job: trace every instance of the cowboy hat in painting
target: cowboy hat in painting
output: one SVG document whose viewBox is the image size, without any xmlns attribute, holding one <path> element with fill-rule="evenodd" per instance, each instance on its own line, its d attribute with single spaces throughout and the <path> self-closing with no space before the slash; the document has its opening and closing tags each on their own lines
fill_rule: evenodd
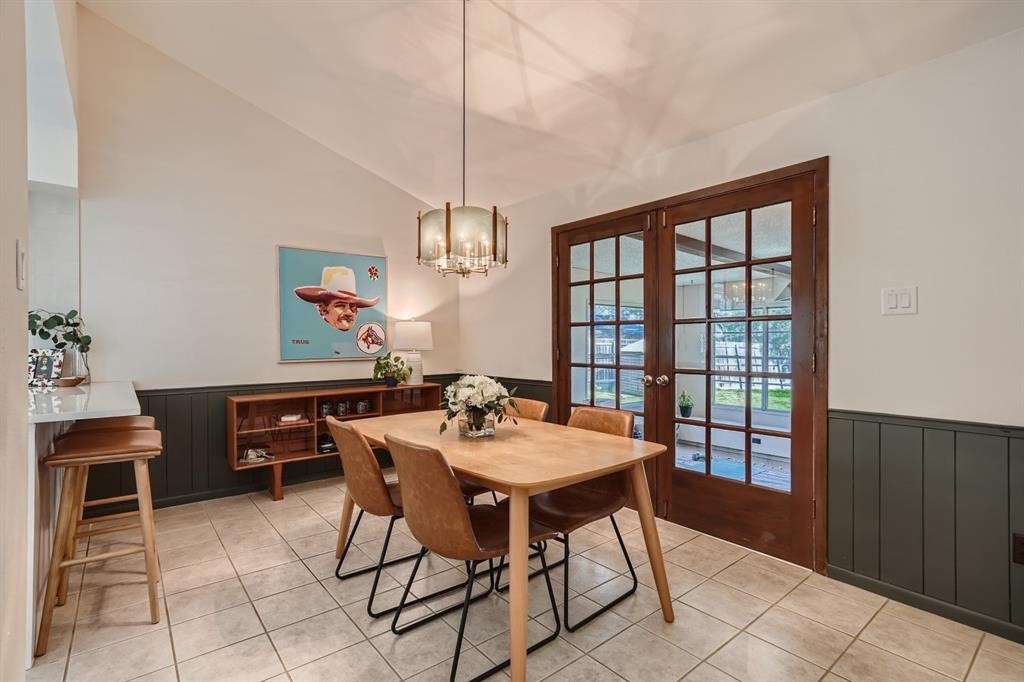
<svg viewBox="0 0 1024 682">
<path fill-rule="evenodd" d="M 334 300 L 340 300 L 352 303 L 359 308 L 363 308 L 375 306 L 381 298 L 377 297 L 370 299 L 357 297 L 355 274 L 352 269 L 343 266 L 323 267 L 321 286 L 309 286 L 296 288 L 294 292 L 301 299 L 311 303 L 327 303 Z"/>
</svg>

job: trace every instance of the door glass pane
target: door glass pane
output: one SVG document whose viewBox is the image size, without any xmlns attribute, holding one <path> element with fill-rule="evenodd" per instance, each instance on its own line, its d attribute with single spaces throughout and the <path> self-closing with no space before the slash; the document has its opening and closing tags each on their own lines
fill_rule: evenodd
<svg viewBox="0 0 1024 682">
<path fill-rule="evenodd" d="M 594 285 L 594 321 L 612 321 L 616 319 L 616 307 L 615 294 L 616 282 L 609 282 L 599 283 Z"/>
<path fill-rule="evenodd" d="M 747 379 L 742 377 L 714 375 L 711 379 L 712 393 L 711 417 L 713 422 L 740 426 L 746 426 Z"/>
<path fill-rule="evenodd" d="M 681 418 L 702 421 L 706 421 L 706 379 L 704 375 L 682 374 L 675 374 L 675 414 Z"/>
<path fill-rule="evenodd" d="M 711 324 L 712 354 L 713 367 L 715 371 L 732 372 L 741 372 L 746 371 L 746 322 L 717 322 Z"/>
<path fill-rule="evenodd" d="M 791 251 L 791 202 L 782 203 L 752 210 L 751 215 L 751 258 L 756 259 L 771 258 L 789 255 Z"/>
<path fill-rule="evenodd" d="M 574 245 L 570 247 L 570 281 L 575 282 L 590 279 L 590 242 L 586 243 Z"/>
<path fill-rule="evenodd" d="M 634 419 L 633 438 L 638 439 L 645 439 L 646 436 L 645 431 L 645 420 L 643 416 L 635 415 Z"/>
<path fill-rule="evenodd" d="M 683 269 L 697 267 L 703 267 L 706 263 L 706 244 L 705 221 L 701 220 L 675 226 L 675 269 Z"/>
<path fill-rule="evenodd" d="M 642 382 L 643 370 L 621 370 L 619 374 L 619 408 L 623 410 L 642 412 L 644 409 L 644 388 Z"/>
<path fill-rule="evenodd" d="M 731 214 L 713 217 L 711 221 L 711 264 L 719 264 L 746 260 L 746 242 L 745 211 Z"/>
<path fill-rule="evenodd" d="M 590 404 L 591 400 L 591 369 L 586 367 L 572 367 L 570 372 L 571 388 L 571 401 L 575 403 Z"/>
<path fill-rule="evenodd" d="M 612 325 L 598 325 L 593 328 L 594 332 L 594 362 L 597 364 L 617 364 L 616 357 L 616 326 Z"/>
<path fill-rule="evenodd" d="M 639 321 L 644 319 L 644 302 L 643 279 L 635 279 L 621 280 L 619 283 L 619 320 Z"/>
<path fill-rule="evenodd" d="M 638 274 L 642 273 L 644 264 L 643 255 L 643 233 L 640 232 L 619 236 L 619 276 Z"/>
<path fill-rule="evenodd" d="M 777 378 L 751 378 L 751 427 L 786 432 L 791 431 L 792 393 L 792 379 L 779 377 Z"/>
<path fill-rule="evenodd" d="M 616 386 L 617 370 L 609 368 L 594 368 L 594 403 L 597 406 L 610 407 L 616 407 Z"/>
<path fill-rule="evenodd" d="M 590 363 L 590 327 L 574 327 L 570 329 L 571 362 L 576 363 Z"/>
<path fill-rule="evenodd" d="M 615 238 L 607 238 L 594 242 L 594 279 L 609 277 L 616 276 L 615 259 Z"/>
<path fill-rule="evenodd" d="M 792 304 L 791 261 L 752 266 L 751 303 L 752 315 L 771 315 L 792 314 Z"/>
<path fill-rule="evenodd" d="M 631 324 L 629 325 L 620 325 L 619 330 L 619 365 L 644 366 L 645 351 L 644 324 Z"/>
<path fill-rule="evenodd" d="M 570 305 L 571 309 L 570 322 L 590 322 L 589 289 L 589 285 L 582 285 L 570 287 Z"/>
<path fill-rule="evenodd" d="M 675 367 L 681 369 L 706 369 L 706 323 L 686 323 L 675 325 Z"/>
<path fill-rule="evenodd" d="M 722 429 L 711 429 L 711 474 L 718 477 L 741 481 L 745 481 L 746 476 L 745 465 L 745 433 L 741 431 L 734 431 Z"/>
<path fill-rule="evenodd" d="M 675 467 L 701 473 L 705 473 L 705 427 L 676 423 L 675 428 Z"/>
<path fill-rule="evenodd" d="M 746 268 L 739 267 L 711 271 L 712 301 L 712 317 L 744 316 L 746 312 Z"/>
<path fill-rule="evenodd" d="M 791 492 L 791 440 L 787 438 L 754 434 L 750 434 L 751 460 L 751 483 L 787 492 Z"/>
<path fill-rule="evenodd" d="M 752 371 L 779 374 L 790 374 L 792 370 L 791 358 L 792 354 L 792 322 L 788 320 L 755 321 L 751 323 L 751 357 Z"/>
<path fill-rule="evenodd" d="M 705 289 L 706 273 L 699 272 L 686 274 L 676 275 L 675 280 L 675 314 L 677 319 L 693 318 L 706 318 L 706 302 Z"/>
</svg>

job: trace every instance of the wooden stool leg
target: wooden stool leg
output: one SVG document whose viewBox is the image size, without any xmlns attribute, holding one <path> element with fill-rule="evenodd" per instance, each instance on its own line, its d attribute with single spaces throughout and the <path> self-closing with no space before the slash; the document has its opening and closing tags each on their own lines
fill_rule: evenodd
<svg viewBox="0 0 1024 682">
<path fill-rule="evenodd" d="M 88 466 L 81 467 L 76 487 L 76 508 L 74 516 L 75 522 L 72 532 L 68 534 L 65 556 L 68 559 L 74 558 L 77 552 L 78 541 L 75 536 L 84 514 L 84 505 L 88 475 Z M 66 602 L 69 585 L 70 567 L 62 567 L 57 599 L 57 606 L 63 606 Z"/>
<path fill-rule="evenodd" d="M 46 654 L 54 609 L 61 576 L 61 564 L 67 544 L 67 534 L 74 534 L 75 521 L 77 517 L 75 511 L 76 504 L 77 483 L 80 473 L 80 467 L 67 467 L 62 484 L 58 512 L 54 534 L 51 558 L 47 575 L 44 600 L 40 621 L 35 652 L 36 657 Z"/>
<path fill-rule="evenodd" d="M 159 579 L 159 571 L 155 535 L 155 527 L 147 459 L 135 459 L 134 463 L 136 484 L 145 554 L 151 616 L 151 622 L 155 624 L 160 621 L 160 612 L 157 591 L 157 583 Z"/>
</svg>

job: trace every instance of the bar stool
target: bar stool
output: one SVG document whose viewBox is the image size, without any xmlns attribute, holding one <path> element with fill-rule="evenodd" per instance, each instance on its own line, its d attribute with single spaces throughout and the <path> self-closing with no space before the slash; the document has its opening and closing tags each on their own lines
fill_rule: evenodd
<svg viewBox="0 0 1024 682">
<path fill-rule="evenodd" d="M 43 605 L 36 646 L 35 656 L 46 654 L 54 607 L 66 600 L 68 573 L 71 566 L 121 557 L 141 552 L 145 554 L 151 621 L 158 624 L 160 618 L 157 591 L 159 573 L 148 465 L 148 460 L 162 454 L 161 432 L 153 430 L 86 430 L 81 433 L 70 435 L 55 443 L 55 451 L 41 461 L 52 469 L 62 468 L 64 473 Z M 84 502 L 85 486 L 89 466 L 129 461 L 134 464 L 137 493 Z M 137 528 L 141 528 L 143 543 L 139 546 L 110 551 L 98 555 L 75 558 L 75 542 L 79 538 Z M 130 500 L 138 500 L 139 511 L 108 514 L 88 519 L 88 524 L 139 516 L 140 522 L 80 531 L 83 508 Z"/>
<path fill-rule="evenodd" d="M 75 421 L 62 436 L 77 433 L 96 431 L 131 430 L 156 430 L 156 421 L 154 417 L 143 415 L 133 415 L 131 416 L 123 416 Z"/>
</svg>

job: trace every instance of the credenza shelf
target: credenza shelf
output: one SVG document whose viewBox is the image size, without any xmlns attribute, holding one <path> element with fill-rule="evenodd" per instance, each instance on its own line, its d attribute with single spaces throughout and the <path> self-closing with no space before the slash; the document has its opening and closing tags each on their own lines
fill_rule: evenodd
<svg viewBox="0 0 1024 682">
<path fill-rule="evenodd" d="M 334 418 L 344 421 L 439 409 L 442 385 L 431 383 L 415 385 L 401 385 L 392 388 L 381 384 L 257 394 L 235 395 L 226 397 L 227 425 L 227 461 L 233 471 L 243 471 L 266 468 L 270 476 L 269 489 L 274 500 L 283 499 L 282 481 L 284 464 L 338 456 L 338 452 L 319 452 L 318 443 L 324 436 L 331 438 L 325 417 L 320 417 L 320 406 L 326 402 L 335 405 L 340 401 L 350 401 L 353 411 L 358 400 L 370 401 L 370 410 L 362 414 L 351 413 Z M 249 464 L 241 459 L 248 448 L 261 448 L 274 455 L 274 459 Z M 301 414 L 309 421 L 292 425 L 278 425 L 275 420 L 284 414 Z"/>
</svg>

